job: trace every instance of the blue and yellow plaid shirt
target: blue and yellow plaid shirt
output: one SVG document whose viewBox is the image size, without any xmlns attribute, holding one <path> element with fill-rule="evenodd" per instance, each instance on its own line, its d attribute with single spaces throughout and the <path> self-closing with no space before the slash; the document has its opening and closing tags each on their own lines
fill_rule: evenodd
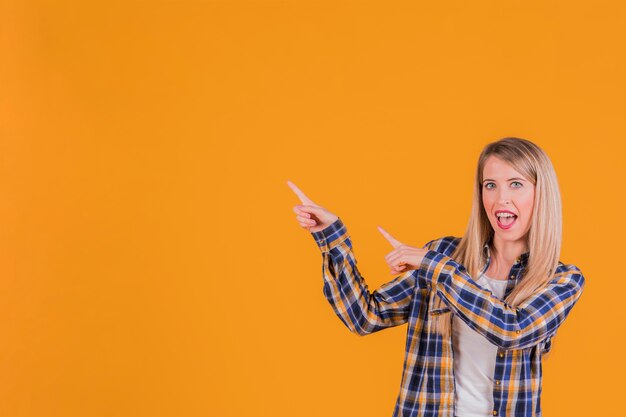
<svg viewBox="0 0 626 417">
<path fill-rule="evenodd" d="M 540 356 L 550 350 L 550 341 L 582 293 L 585 278 L 576 266 L 559 263 L 555 276 L 548 285 L 516 307 L 512 307 L 472 280 L 465 268 L 450 257 L 460 240 L 455 237 L 446 237 L 429 242 L 425 246 L 428 250 L 418 270 L 407 271 L 371 293 L 357 268 L 350 238 L 341 218 L 322 231 L 311 233 L 323 254 L 323 292 L 336 314 L 351 331 L 360 335 L 366 335 L 386 328 L 408 323 L 406 349 L 400 390 L 392 417 L 455 417 L 455 385 L 453 369 L 452 337 L 444 338 L 432 328 L 432 317 L 450 311 L 498 347 L 493 384 L 493 416 L 520 417 L 541 417 L 540 397 L 542 372 Z M 528 260 L 528 252 L 520 256 L 510 272 L 505 297 L 509 294 L 521 277 Z M 433 309 L 436 296 L 442 299 L 446 307 L 438 310 Z M 487 262 L 483 271 L 489 266 L 490 256 L 486 249 Z"/>
</svg>

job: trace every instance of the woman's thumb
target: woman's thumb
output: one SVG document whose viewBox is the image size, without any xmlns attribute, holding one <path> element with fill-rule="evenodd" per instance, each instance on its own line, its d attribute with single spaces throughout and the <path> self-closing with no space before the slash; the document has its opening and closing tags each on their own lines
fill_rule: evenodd
<svg viewBox="0 0 626 417">
<path fill-rule="evenodd" d="M 308 213 L 312 213 L 318 215 L 323 214 L 324 212 L 323 208 L 317 206 L 309 205 L 299 205 L 298 207 L 299 209 Z"/>
</svg>

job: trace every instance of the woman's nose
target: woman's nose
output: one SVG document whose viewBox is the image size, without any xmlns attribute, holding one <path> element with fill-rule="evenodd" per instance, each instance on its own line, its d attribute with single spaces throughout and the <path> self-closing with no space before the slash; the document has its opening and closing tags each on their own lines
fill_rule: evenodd
<svg viewBox="0 0 626 417">
<path fill-rule="evenodd" d="M 501 204 L 510 204 L 511 202 L 511 197 L 509 192 L 505 191 L 501 191 L 498 196 L 498 202 Z"/>
</svg>

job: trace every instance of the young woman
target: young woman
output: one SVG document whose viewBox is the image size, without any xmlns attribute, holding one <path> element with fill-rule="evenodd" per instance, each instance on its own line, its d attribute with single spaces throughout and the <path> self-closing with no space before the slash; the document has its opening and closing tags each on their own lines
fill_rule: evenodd
<svg viewBox="0 0 626 417">
<path fill-rule="evenodd" d="M 406 351 L 400 390 L 394 410 L 393 417 L 485 417 L 490 416 L 541 417 L 542 355 L 550 350 L 552 339 L 583 291 L 584 277 L 576 266 L 559 262 L 561 243 L 561 203 L 557 180 L 552 164 L 544 152 L 532 142 L 517 138 L 505 138 L 485 146 L 478 161 L 472 210 L 466 232 L 462 238 L 449 236 L 434 240 L 419 248 L 402 244 L 382 229 L 379 229 L 395 248 L 385 257 L 392 273 L 401 275 L 371 293 L 358 270 L 347 229 L 340 218 L 312 201 L 292 183 L 287 182 L 303 203 L 294 207 L 298 223 L 310 232 L 321 250 L 323 259 L 324 294 L 338 316 L 350 330 L 361 336 L 408 322 Z"/>
</svg>

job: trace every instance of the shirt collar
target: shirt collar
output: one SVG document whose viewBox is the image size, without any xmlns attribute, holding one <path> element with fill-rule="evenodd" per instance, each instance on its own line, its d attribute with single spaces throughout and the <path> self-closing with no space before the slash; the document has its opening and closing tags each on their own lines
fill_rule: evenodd
<svg viewBox="0 0 626 417">
<path fill-rule="evenodd" d="M 519 256 L 516 260 L 515 265 L 519 264 L 526 265 L 529 257 L 529 252 L 527 251 Z M 483 247 L 484 254 L 487 260 L 486 265 L 488 266 L 490 262 L 491 258 L 489 243 L 485 243 Z"/>
</svg>

